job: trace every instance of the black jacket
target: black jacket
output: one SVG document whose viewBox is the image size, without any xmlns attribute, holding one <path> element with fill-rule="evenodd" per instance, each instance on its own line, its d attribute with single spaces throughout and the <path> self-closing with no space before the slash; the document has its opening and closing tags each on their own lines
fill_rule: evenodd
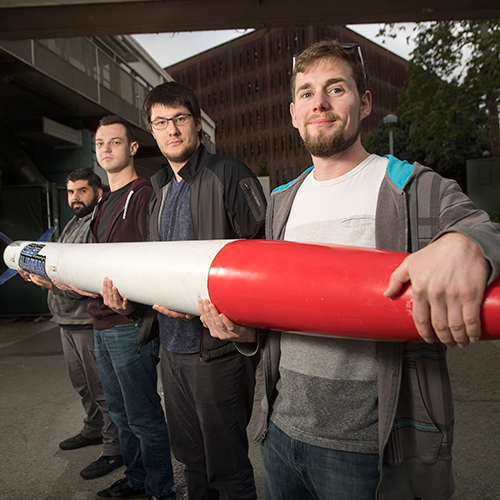
<svg viewBox="0 0 500 500">
<path fill-rule="evenodd" d="M 233 158 L 210 154 L 202 144 L 178 174 L 189 184 L 191 192 L 191 214 L 195 240 L 251 238 L 263 238 L 266 207 L 266 200 L 259 181 L 246 165 Z M 162 209 L 173 173 L 169 166 L 161 170 L 150 179 L 154 190 L 150 201 L 148 219 L 149 241 L 161 241 L 159 223 Z M 200 356 L 206 361 L 234 350 L 234 343 L 212 338 L 207 329 L 203 329 L 200 346 Z"/>
</svg>

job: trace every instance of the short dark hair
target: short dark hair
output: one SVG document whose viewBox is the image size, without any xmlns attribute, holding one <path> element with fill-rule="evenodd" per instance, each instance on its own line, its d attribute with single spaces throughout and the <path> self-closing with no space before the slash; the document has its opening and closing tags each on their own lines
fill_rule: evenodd
<svg viewBox="0 0 500 500">
<path fill-rule="evenodd" d="M 358 45 L 354 44 L 348 48 L 342 46 L 343 44 L 335 39 L 331 39 L 314 43 L 297 56 L 291 78 L 290 86 L 292 101 L 295 101 L 295 90 L 297 73 L 305 73 L 315 64 L 320 60 L 325 59 L 341 59 L 348 63 L 351 68 L 360 98 L 364 95 L 367 89 L 367 75 L 366 70 L 357 50 Z"/>
<path fill-rule="evenodd" d="M 199 102 L 197 97 L 193 90 L 185 85 L 175 82 L 166 82 L 152 89 L 146 97 L 142 109 L 142 117 L 147 127 L 150 129 L 151 109 L 155 104 L 171 107 L 183 105 L 187 108 L 192 115 L 194 120 L 197 121 L 201 118 L 201 111 Z M 199 135 L 201 136 L 201 130 Z"/>
<path fill-rule="evenodd" d="M 110 114 L 102 117 L 96 130 L 96 134 L 98 129 L 103 126 L 107 126 L 116 124 L 120 124 L 124 126 L 126 134 L 127 139 L 131 145 L 135 140 L 135 136 L 134 131 L 130 123 L 121 117 L 117 115 Z"/>
<path fill-rule="evenodd" d="M 102 184 L 101 179 L 94 171 L 89 168 L 81 168 L 72 171 L 66 178 L 66 184 L 70 181 L 75 182 L 79 180 L 86 180 L 95 193 L 98 189 L 102 189 Z"/>
</svg>

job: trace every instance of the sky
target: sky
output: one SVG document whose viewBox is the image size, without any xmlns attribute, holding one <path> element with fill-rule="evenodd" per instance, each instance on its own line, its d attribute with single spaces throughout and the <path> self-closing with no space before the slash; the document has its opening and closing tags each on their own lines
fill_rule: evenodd
<svg viewBox="0 0 500 500">
<path fill-rule="evenodd" d="M 187 58 L 250 32 L 246 30 L 220 30 L 216 31 L 207 31 L 132 35 L 163 68 L 181 61 Z M 405 24 L 406 30 L 395 39 L 386 39 L 384 44 L 381 37 L 375 37 L 382 24 L 367 24 L 363 25 L 348 25 L 349 28 L 402 57 L 408 60 L 412 47 L 406 44 L 406 37 L 412 33 L 412 24 Z"/>
</svg>

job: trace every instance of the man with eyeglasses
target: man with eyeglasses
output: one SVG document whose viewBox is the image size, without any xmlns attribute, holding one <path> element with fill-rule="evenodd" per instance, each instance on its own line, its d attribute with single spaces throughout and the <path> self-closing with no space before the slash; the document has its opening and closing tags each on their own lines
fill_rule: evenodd
<svg viewBox="0 0 500 500">
<path fill-rule="evenodd" d="M 248 357 L 238 352 L 233 342 L 213 338 L 197 317 L 156 304 L 154 310 L 158 320 L 161 343 L 161 375 L 172 450 L 176 458 L 183 463 L 189 500 L 220 499 L 257 499 L 252 466 L 248 456 L 247 426 L 251 416 L 254 395 L 255 371 L 260 355 Z M 263 236 L 266 202 L 260 183 L 248 167 L 234 158 L 210 154 L 201 142 L 202 119 L 198 100 L 191 88 L 169 81 L 153 89 L 146 98 L 143 107 L 143 117 L 169 164 L 150 179 L 154 190 L 149 207 L 149 238 L 154 241 L 258 238 Z"/>
<path fill-rule="evenodd" d="M 240 342 L 239 349 L 251 355 L 262 345 L 266 390 L 262 426 L 258 434 L 264 465 L 266 500 L 312 499 L 359 500 L 377 499 L 400 500 L 446 500 L 455 492 L 451 460 L 453 424 L 452 394 L 446 363 L 446 346 L 465 346 L 481 337 L 480 307 L 486 285 L 498 276 L 500 268 L 500 229 L 462 193 L 456 182 L 443 178 L 427 167 L 369 154 L 360 143 L 360 122 L 370 114 L 372 97 L 366 86 L 366 73 L 356 47 L 343 47 L 334 40 L 314 44 L 298 56 L 291 79 L 292 102 L 290 108 L 292 119 L 312 157 L 313 166 L 294 181 L 274 191 L 269 202 L 266 229 L 266 238 L 368 247 L 413 252 L 392 275 L 384 296 L 394 298 L 408 281 L 413 287 L 412 313 L 423 342 L 407 343 L 377 342 L 307 336 L 286 332 L 260 332 L 232 323 L 206 300 L 202 301 L 202 319 L 215 337 Z"/>
</svg>

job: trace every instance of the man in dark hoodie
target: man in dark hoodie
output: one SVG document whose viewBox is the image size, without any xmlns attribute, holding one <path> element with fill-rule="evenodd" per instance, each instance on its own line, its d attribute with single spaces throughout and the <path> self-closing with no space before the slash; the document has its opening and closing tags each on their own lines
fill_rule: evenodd
<svg viewBox="0 0 500 500">
<path fill-rule="evenodd" d="M 103 299 L 113 287 L 111 280 L 105 278 L 101 295 L 92 294 L 88 304 L 88 311 L 94 319 L 95 341 L 95 351 L 102 382 L 111 417 L 119 428 L 122 453 L 126 467 L 125 476 L 110 487 L 98 493 L 96 498 L 136 498 L 175 499 L 168 432 L 160 398 L 157 391 L 157 369 L 159 346 L 159 339 L 155 339 L 144 345 L 138 346 L 142 320 L 138 313 L 133 317 L 122 314 L 106 306 Z M 95 139 L 97 160 L 107 174 L 110 190 L 97 204 L 90 227 L 93 241 L 97 243 L 143 241 L 147 239 L 147 208 L 152 190 L 150 183 L 138 176 L 134 166 L 134 157 L 138 148 L 131 126 L 123 119 L 114 115 L 109 115 L 100 120 Z M 127 300 L 124 308 L 132 306 Z"/>
</svg>

